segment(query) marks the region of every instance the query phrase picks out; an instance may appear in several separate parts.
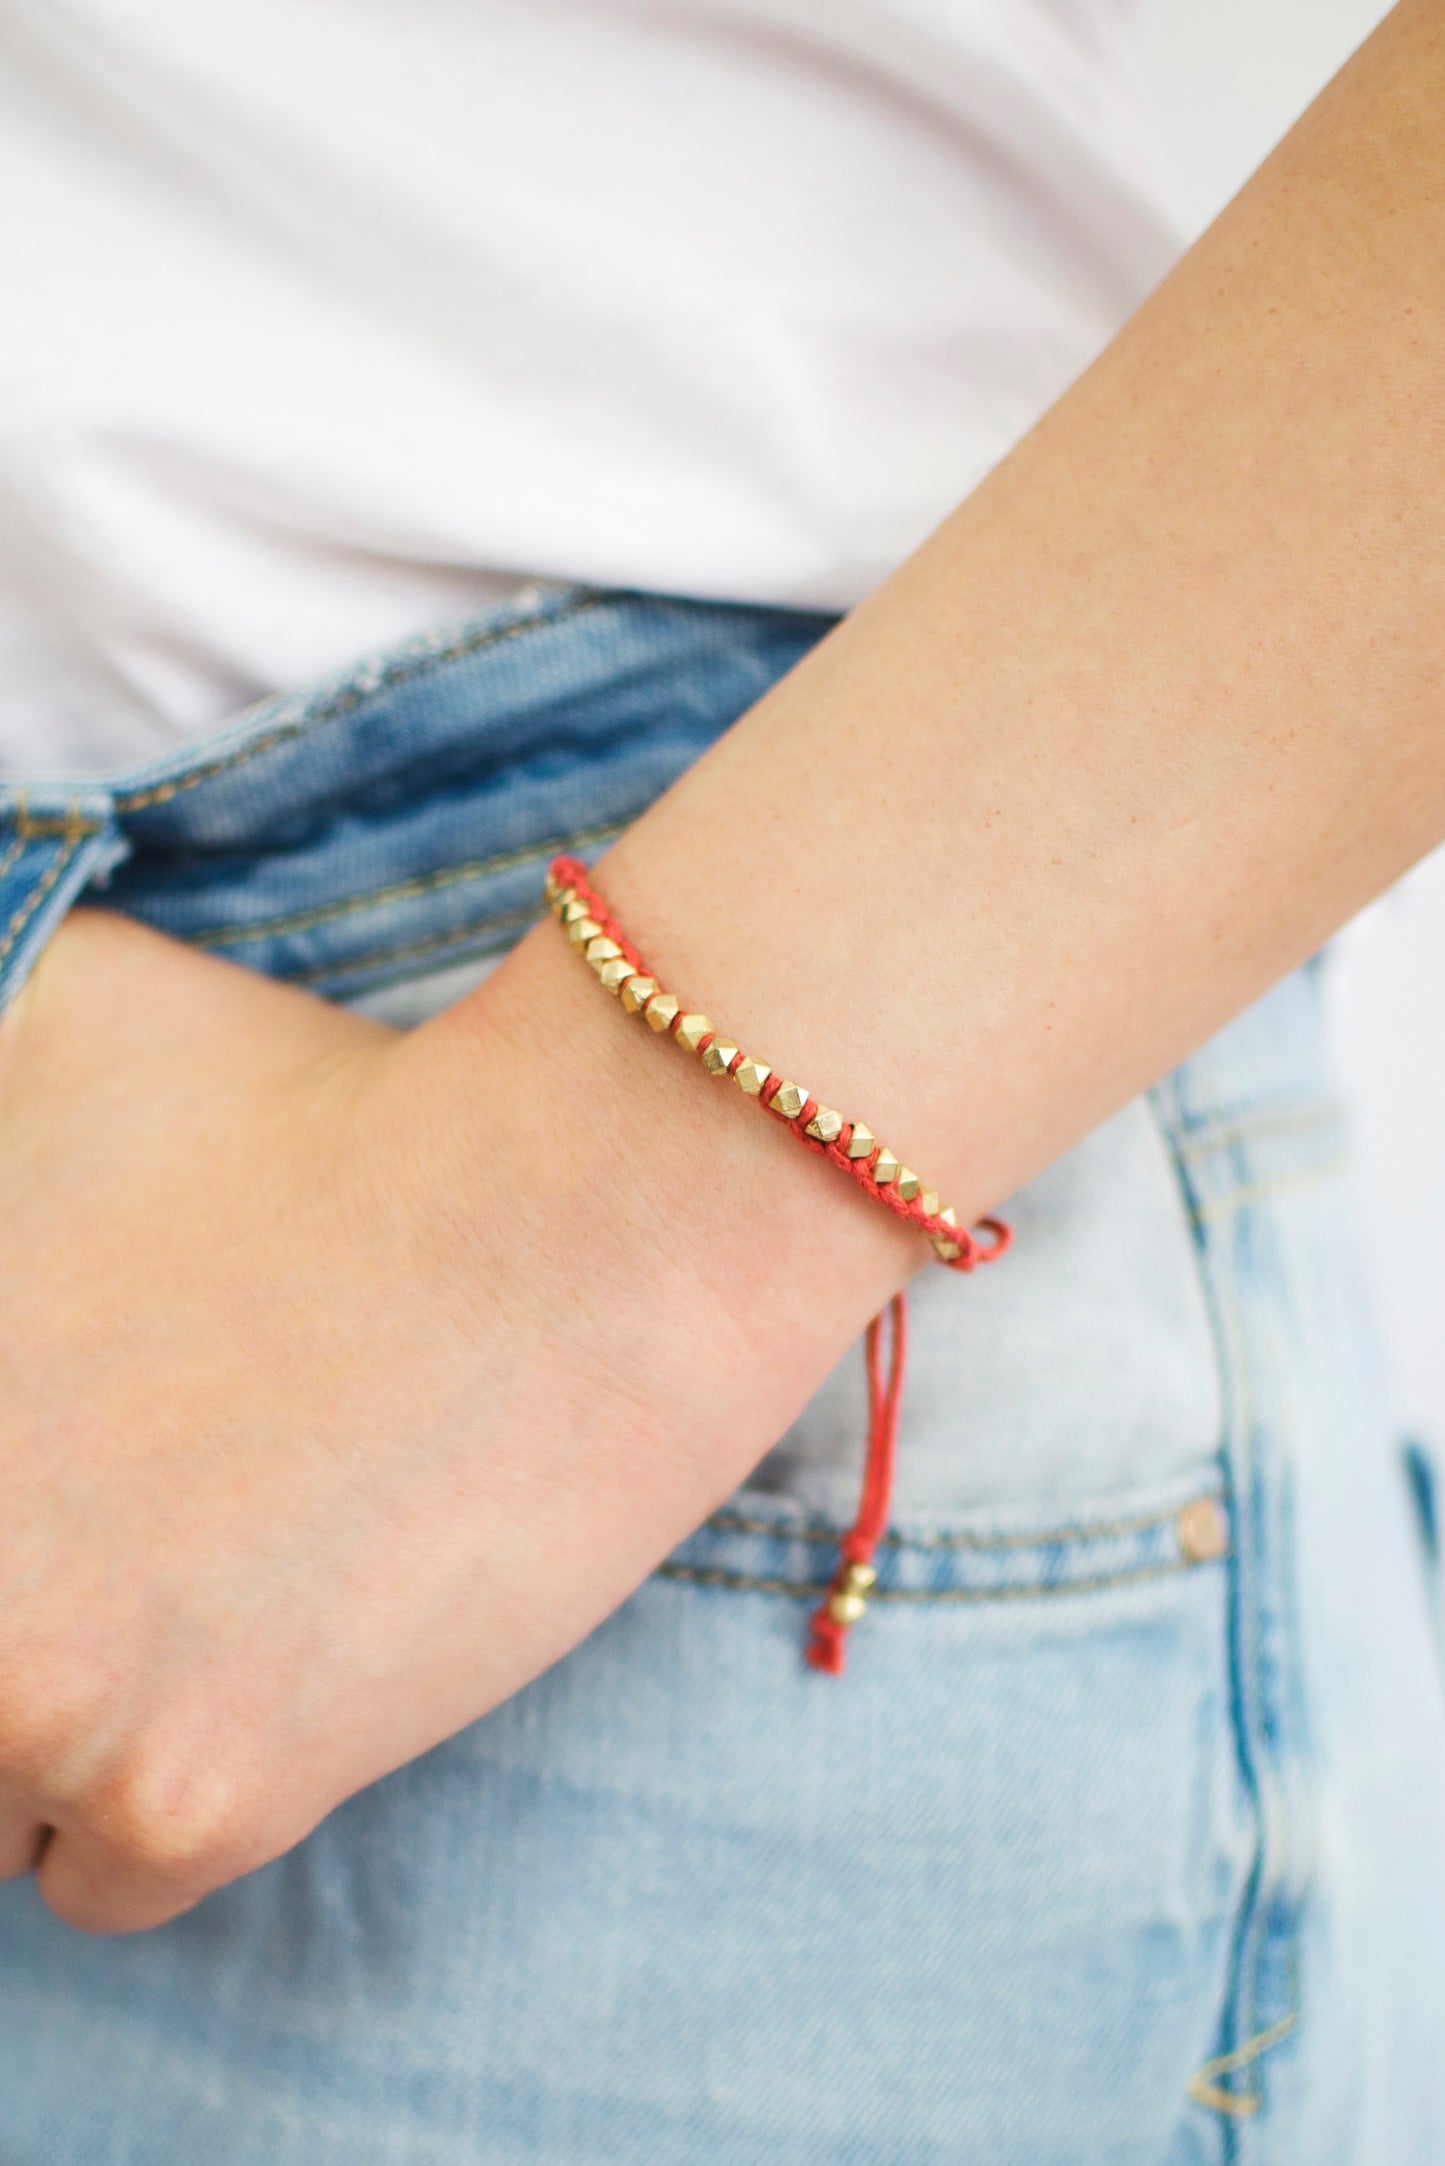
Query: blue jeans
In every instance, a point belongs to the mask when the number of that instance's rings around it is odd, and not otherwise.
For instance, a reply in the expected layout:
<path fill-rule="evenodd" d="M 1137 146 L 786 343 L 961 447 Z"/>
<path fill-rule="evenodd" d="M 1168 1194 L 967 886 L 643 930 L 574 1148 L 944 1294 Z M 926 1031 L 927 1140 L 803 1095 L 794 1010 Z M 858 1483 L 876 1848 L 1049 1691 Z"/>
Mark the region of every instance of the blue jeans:
<path fill-rule="evenodd" d="M 930 1272 L 917 1284 L 895 1524 L 842 1682 L 803 1666 L 804 1623 L 854 1499 L 863 1424 L 860 1367 L 846 1362 L 748 1484 L 573 1655 L 483 1722 L 347 1803 L 296 1851 L 149 1937 L 89 1941 L 53 1921 L 27 1882 L 0 1891 L 0 2166 L 1087 2166 L 1242 2161 L 1264 2166 L 1437 2166 L 1445 2152 L 1445 1713 L 1419 1516 L 1392 1436 L 1357 1259 L 1346 1128 L 1322 1045 L 1318 971 L 1300 973 L 1016 1198 L 1009 1263 L 972 1281 Z M 827 627 L 813 616 L 554 588 L 252 713 L 205 746 L 117 781 L 0 794 L 0 998 L 12 991 L 64 911 L 85 891 L 178 937 L 401 1022 L 452 997 L 537 914 L 546 857 L 614 835 Z"/>

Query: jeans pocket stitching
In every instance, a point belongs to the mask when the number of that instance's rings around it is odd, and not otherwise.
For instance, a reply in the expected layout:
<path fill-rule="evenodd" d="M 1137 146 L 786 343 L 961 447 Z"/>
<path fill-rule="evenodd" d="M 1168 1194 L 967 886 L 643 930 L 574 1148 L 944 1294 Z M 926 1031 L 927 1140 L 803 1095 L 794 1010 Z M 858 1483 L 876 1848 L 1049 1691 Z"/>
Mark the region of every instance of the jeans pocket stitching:
<path fill-rule="evenodd" d="M 974 1606 L 1088 1595 L 1155 1582 L 1189 1572 L 1203 1570 L 1227 1556 L 1224 1551 L 1219 1558 L 1204 1559 L 1181 1555 L 1154 1564 L 1085 1576 L 1066 1581 L 987 1588 L 892 1588 L 877 1585 L 869 1591 L 869 1604 Z M 804 1582 L 693 1565 L 668 1560 L 656 1568 L 655 1577 L 728 1591 L 761 1593 L 815 1601 L 832 1584 L 827 1578 Z"/>
<path fill-rule="evenodd" d="M 1092 1592 L 1166 1577 L 1224 1561 L 1233 1540 L 1217 1480 L 1176 1482 L 1153 1510 L 1020 1532 L 958 1527 L 945 1533 L 889 1531 L 875 1555 L 879 1576 L 870 1601 L 983 1603 Z M 704 1523 L 657 1568 L 661 1577 L 707 1586 L 770 1594 L 816 1596 L 825 1584 L 840 1530 L 790 1516 L 724 1510 Z"/>
<path fill-rule="evenodd" d="M 630 823 L 618 820 L 539 840 L 485 857 L 438 869 L 322 905 L 252 922 L 241 921 L 205 927 L 185 935 L 187 944 L 207 948 L 230 947 L 340 921 L 373 909 L 420 899 L 431 893 L 475 879 L 487 878 L 557 854 L 613 839 Z M 536 908 L 476 919 L 436 938 L 469 938 L 480 932 L 512 926 L 541 913 L 540 889 Z M 417 943 L 399 943 L 361 956 L 339 959 L 333 968 L 346 969 L 410 952 Z"/>
<path fill-rule="evenodd" d="M 1342 1169 L 1339 1156 L 1287 1167 L 1268 1165 L 1269 1146 L 1324 1124 L 1325 1105 L 1246 1113 L 1212 1125 L 1209 1146 L 1185 1117 L 1173 1077 L 1151 1095 L 1194 1229 L 1200 1277 L 1215 1332 L 1224 1414 L 1221 1462 L 1234 1537 L 1230 1565 L 1228 1669 L 1232 1680 L 1236 1769 L 1254 1827 L 1249 1866 L 1242 1876 L 1217 2028 L 1218 2050 L 1185 2085 L 1191 2103 L 1231 2121 L 1251 2118 L 1267 2103 L 1259 2082 L 1231 2083 L 1295 2033 L 1299 2023 L 1299 1945 L 1308 1876 L 1290 1868 L 1298 1834 L 1293 1772 L 1282 1736 L 1289 1726 L 1287 1709 L 1300 1664 L 1288 1543 L 1288 1469 L 1263 1420 L 1255 1389 L 1255 1364 L 1239 1284 L 1240 1243 L 1250 1238 L 1248 1214 L 1275 1198 L 1314 1185 Z M 1274 1612 L 1287 1645 L 1288 1678 L 1280 1677 L 1278 1645 L 1264 1646 Z"/>
<path fill-rule="evenodd" d="M 171 802 L 174 798 L 351 713 L 368 700 L 437 669 L 529 633 L 546 630 L 612 598 L 605 590 L 588 590 L 575 595 L 561 608 L 498 623 L 494 615 L 446 645 L 430 646 L 415 654 L 401 654 L 385 667 L 363 664 L 342 686 L 304 714 L 246 738 L 226 752 L 163 781 L 116 792 L 116 812 L 127 815 Z"/>
<path fill-rule="evenodd" d="M 0 942 L 0 966 L 6 962 L 26 928 L 62 878 L 67 867 L 76 854 L 85 838 L 83 833 L 77 831 L 70 835 L 11 919 Z"/>

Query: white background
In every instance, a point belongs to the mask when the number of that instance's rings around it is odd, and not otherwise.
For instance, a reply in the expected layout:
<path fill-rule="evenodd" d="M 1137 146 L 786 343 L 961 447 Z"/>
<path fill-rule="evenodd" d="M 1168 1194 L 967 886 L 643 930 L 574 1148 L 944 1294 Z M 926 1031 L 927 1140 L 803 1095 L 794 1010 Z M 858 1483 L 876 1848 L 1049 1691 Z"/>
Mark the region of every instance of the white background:
<path fill-rule="evenodd" d="M 1402 1417 L 1419 1433 L 1445 1439 L 1445 1141 L 1440 1118 L 1445 1091 L 1445 862 L 1442 852 L 1348 930 L 1340 946 L 1334 986 L 1341 1062 L 1356 1100 L 1363 1160 L 1374 1207 L 1376 1263 L 1394 1354 Z M 1161 154 L 1175 211 L 1191 235 L 1208 221 L 1387 10 L 1373 0 L 1141 0 L 1141 58 L 1148 92 L 1158 112 Z"/>

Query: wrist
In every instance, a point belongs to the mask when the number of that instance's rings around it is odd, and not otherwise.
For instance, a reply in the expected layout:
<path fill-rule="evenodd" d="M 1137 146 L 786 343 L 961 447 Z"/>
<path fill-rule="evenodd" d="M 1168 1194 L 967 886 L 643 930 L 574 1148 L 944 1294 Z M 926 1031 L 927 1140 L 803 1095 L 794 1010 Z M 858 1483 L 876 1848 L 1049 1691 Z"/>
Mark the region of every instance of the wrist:
<path fill-rule="evenodd" d="M 695 1465 L 693 1500 L 668 1541 L 725 1495 L 771 1445 L 868 1321 L 927 1255 L 927 1246 L 874 1208 L 757 1109 L 609 998 L 549 921 L 534 929 L 477 993 L 407 1043 L 428 1071 L 418 1084 L 441 1155 L 434 1217 L 455 1249 L 455 1267 L 475 1299 L 502 1298 L 525 1317 L 540 1358 L 563 1365 L 602 1423 L 652 1438 L 660 1455 Z"/>

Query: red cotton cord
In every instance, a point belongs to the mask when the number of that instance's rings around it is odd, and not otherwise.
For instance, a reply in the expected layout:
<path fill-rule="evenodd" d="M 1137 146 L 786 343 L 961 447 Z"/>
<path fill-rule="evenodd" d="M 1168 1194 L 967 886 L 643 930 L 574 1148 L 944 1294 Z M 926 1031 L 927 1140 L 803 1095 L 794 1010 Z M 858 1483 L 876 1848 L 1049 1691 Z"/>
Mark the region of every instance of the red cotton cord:
<path fill-rule="evenodd" d="M 806 1660 L 816 1669 L 836 1676 L 844 1672 L 846 1635 L 857 1616 L 876 1575 L 871 1559 L 887 1527 L 896 1458 L 897 1429 L 907 1351 L 907 1312 L 904 1294 L 894 1295 L 887 1312 L 892 1322 L 891 1362 L 887 1384 L 883 1383 L 880 1360 L 883 1313 L 873 1318 L 867 1328 L 865 1347 L 870 1419 L 861 1499 L 854 1524 L 840 1545 L 840 1563 L 828 1590 L 813 1616 Z"/>
<path fill-rule="evenodd" d="M 881 1364 L 882 1312 L 868 1324 L 865 1346 L 869 1407 L 869 1427 L 860 1506 L 853 1526 L 841 1542 L 838 1568 L 813 1618 L 806 1660 L 816 1669 L 837 1676 L 844 1671 L 846 1634 L 864 1612 L 877 1575 L 872 1559 L 888 1524 L 907 1345 L 906 1302 L 901 1292 L 888 1304 L 892 1325 L 890 1371 L 885 1384 Z M 859 1125 L 842 1120 L 831 1142 L 807 1133 L 808 1125 L 824 1112 L 829 1126 L 840 1119 L 775 1072 L 766 1072 L 760 1088 L 748 1081 L 760 1104 L 807 1147 L 849 1175 L 862 1192 L 930 1239 L 937 1255 L 951 1269 L 967 1272 L 1002 1257 L 1012 1242 L 1012 1231 L 1003 1221 L 985 1217 L 978 1226 L 992 1237 L 986 1244 L 955 1224 L 951 1213 L 924 1210 L 918 1183 L 907 1198 L 897 1188 L 904 1172 L 892 1157 L 881 1179 L 874 1175 L 884 1151 Z M 600 968 L 620 972 L 615 991 L 632 975 L 650 980 L 648 1004 L 656 1009 L 659 995 L 653 975 L 590 883 L 587 867 L 578 859 L 558 855 L 550 865 L 548 894 L 557 910 L 568 897 L 583 906 L 592 930 L 587 959 L 600 958 Z M 719 1037 L 701 1016 L 683 1014 L 679 1003 L 667 995 L 670 1033 L 686 1022 L 693 1030 L 682 1042 L 702 1056 Z M 717 1072 L 736 1076 L 749 1057 L 732 1047 L 725 1062 L 713 1062 Z M 855 1131 L 872 1143 L 865 1156 L 848 1155 Z M 772 1102 L 784 1091 L 791 1093 L 791 1112 Z"/>

